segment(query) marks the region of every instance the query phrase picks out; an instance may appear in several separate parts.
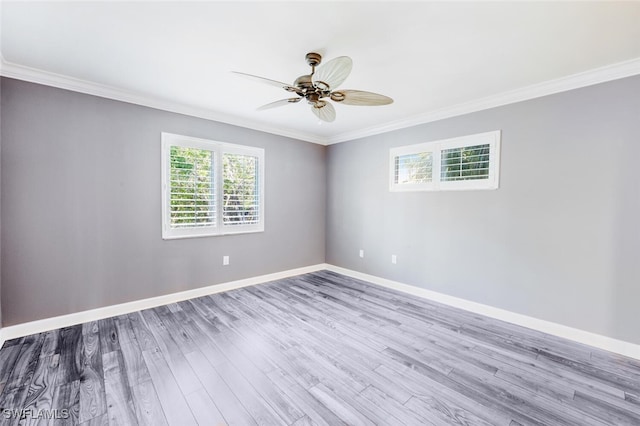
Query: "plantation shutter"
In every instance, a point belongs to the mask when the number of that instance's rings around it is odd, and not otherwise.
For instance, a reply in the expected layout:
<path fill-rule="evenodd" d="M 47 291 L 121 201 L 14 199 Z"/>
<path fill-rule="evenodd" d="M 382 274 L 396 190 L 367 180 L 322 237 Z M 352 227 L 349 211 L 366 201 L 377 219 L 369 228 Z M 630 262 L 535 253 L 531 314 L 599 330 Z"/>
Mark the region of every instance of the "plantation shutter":
<path fill-rule="evenodd" d="M 216 227 L 215 169 L 215 153 L 209 150 L 178 146 L 170 146 L 170 228 Z"/>
<path fill-rule="evenodd" d="M 258 157 L 244 154 L 228 153 L 223 153 L 223 182 L 224 180 L 222 214 L 223 224 L 230 226 L 259 224 L 260 220 L 261 209 L 259 171 L 260 166 Z"/>
<path fill-rule="evenodd" d="M 490 153 L 490 144 L 481 144 L 483 145 L 468 146 L 449 149 L 445 149 L 441 151 L 441 171 L 440 178 L 441 182 L 466 180 L 489 179 Z"/>
<path fill-rule="evenodd" d="M 265 162 L 264 149 L 166 133 L 162 133 L 162 239 L 169 239 L 214 236 L 264 231 L 264 182 Z"/>
<path fill-rule="evenodd" d="M 498 130 L 436 141 L 390 148 L 389 177 L 389 191 L 439 191 L 462 190 L 497 189 L 499 185 L 501 131 Z"/>
<path fill-rule="evenodd" d="M 432 181 L 433 165 L 433 156 L 431 152 L 422 152 L 416 153 L 402 155 L 395 156 L 394 178 L 394 184 L 415 184 L 431 182 Z"/>

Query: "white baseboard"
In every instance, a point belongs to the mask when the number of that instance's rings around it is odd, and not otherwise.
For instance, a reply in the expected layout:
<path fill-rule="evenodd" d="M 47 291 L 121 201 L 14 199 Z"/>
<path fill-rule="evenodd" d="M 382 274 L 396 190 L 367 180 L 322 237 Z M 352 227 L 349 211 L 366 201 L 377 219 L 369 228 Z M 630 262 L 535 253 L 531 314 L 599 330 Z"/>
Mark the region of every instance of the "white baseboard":
<path fill-rule="evenodd" d="M 640 360 L 640 345 L 620 340 L 540 319 L 471 301 L 398 282 L 336 266 L 327 264 L 326 269 L 341 274 L 430 300 L 490 317 L 584 344 Z"/>
<path fill-rule="evenodd" d="M 319 264 L 310 266 L 283 271 L 209 286 L 135 301 L 54 317 L 0 328 L 0 348 L 7 340 L 78 324 L 130 313 L 150 308 L 217 293 L 254 285 L 320 270 L 327 269 L 327 264 Z"/>
<path fill-rule="evenodd" d="M 0 347 L 7 340 L 55 329 L 111 317 L 194 298 L 308 273 L 325 269 L 382 286 L 465 310 L 508 322 L 542 332 L 640 360 L 640 345 L 635 344 L 517 313 L 421 288 L 387 279 L 328 264 L 319 264 L 200 288 L 91 310 L 0 328 Z"/>

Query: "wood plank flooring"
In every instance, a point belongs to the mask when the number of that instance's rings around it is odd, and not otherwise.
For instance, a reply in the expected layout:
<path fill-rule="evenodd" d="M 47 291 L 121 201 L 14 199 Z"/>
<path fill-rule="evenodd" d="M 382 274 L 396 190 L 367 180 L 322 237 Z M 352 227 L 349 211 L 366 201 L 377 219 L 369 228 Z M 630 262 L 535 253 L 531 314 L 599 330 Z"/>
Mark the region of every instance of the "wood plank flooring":
<path fill-rule="evenodd" d="M 0 425 L 14 425 L 292 425 L 640 425 L 640 362 L 607 352 L 363 282 L 327 271 L 323 271 L 7 341 L 0 351 Z"/>

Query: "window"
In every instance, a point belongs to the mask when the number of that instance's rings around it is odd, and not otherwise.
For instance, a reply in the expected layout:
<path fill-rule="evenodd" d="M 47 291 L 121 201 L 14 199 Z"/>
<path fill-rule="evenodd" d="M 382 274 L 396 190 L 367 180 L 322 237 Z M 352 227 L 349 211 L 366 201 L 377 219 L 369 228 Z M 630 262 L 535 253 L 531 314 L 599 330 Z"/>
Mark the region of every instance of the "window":
<path fill-rule="evenodd" d="M 166 133 L 162 133 L 162 191 L 163 239 L 195 237 L 252 232 L 264 231 L 264 149 L 256 148 L 211 141 Z"/>
<path fill-rule="evenodd" d="M 393 148 L 390 151 L 390 191 L 427 191 L 450 190 L 487 189 L 498 189 L 499 175 L 500 131 L 485 133 L 426 143 Z"/>

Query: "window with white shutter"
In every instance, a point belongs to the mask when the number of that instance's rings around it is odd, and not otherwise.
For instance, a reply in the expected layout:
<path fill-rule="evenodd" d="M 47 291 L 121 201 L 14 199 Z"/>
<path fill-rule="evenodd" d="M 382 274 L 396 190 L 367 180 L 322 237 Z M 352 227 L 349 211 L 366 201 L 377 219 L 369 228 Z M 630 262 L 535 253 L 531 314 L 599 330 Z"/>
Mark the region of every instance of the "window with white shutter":
<path fill-rule="evenodd" d="M 467 190 L 472 189 L 497 189 L 499 182 L 499 167 L 501 131 L 495 131 L 439 141 L 392 148 L 390 152 L 390 191 L 397 191 Z"/>
<path fill-rule="evenodd" d="M 230 144 L 171 134 L 162 133 L 162 180 L 163 224 L 162 235 L 164 239 L 195 237 L 251 232 L 260 232 L 264 230 L 264 149 Z"/>
<path fill-rule="evenodd" d="M 421 152 L 419 153 L 415 153 L 395 156 L 395 163 L 394 180 L 395 184 L 421 184 L 431 182 L 433 178 L 433 157 L 431 152 Z"/>
<path fill-rule="evenodd" d="M 224 224 L 235 227 L 243 225 L 259 223 L 261 215 L 260 210 L 259 171 L 260 167 L 258 157 L 251 155 L 225 153 L 223 156 L 223 174 L 224 178 L 223 197 L 223 207 L 222 211 Z"/>

